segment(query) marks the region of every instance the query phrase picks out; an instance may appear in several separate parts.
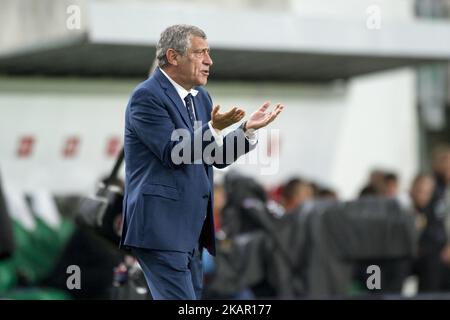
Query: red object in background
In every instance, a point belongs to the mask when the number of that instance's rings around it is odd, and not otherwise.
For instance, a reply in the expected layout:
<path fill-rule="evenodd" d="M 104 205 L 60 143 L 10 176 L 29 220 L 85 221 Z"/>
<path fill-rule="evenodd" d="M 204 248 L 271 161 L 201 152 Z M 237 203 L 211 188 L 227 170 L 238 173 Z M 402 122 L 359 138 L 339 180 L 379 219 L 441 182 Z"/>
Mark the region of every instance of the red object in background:
<path fill-rule="evenodd" d="M 109 137 L 107 144 L 106 153 L 107 157 L 117 157 L 118 153 L 119 154 L 121 146 L 121 139 L 118 137 L 111 137 L 110 139 Z"/>
<path fill-rule="evenodd" d="M 279 135 L 275 135 L 270 132 L 270 135 L 268 140 L 267 141 L 267 156 L 270 157 L 277 157 L 279 152 L 280 144 L 280 139 Z"/>
<path fill-rule="evenodd" d="M 19 142 L 19 146 L 17 150 L 17 157 L 22 158 L 26 158 L 31 156 L 33 149 L 34 144 L 36 139 L 32 136 L 24 136 L 20 138 Z"/>
<path fill-rule="evenodd" d="M 72 158 L 76 156 L 78 152 L 78 148 L 80 143 L 80 141 L 79 137 L 75 136 L 68 137 L 64 145 L 63 152 L 63 157 L 68 158 Z"/>
<path fill-rule="evenodd" d="M 281 203 L 282 194 L 284 185 L 282 184 L 275 187 L 274 187 L 268 191 L 269 198 L 279 203 Z"/>

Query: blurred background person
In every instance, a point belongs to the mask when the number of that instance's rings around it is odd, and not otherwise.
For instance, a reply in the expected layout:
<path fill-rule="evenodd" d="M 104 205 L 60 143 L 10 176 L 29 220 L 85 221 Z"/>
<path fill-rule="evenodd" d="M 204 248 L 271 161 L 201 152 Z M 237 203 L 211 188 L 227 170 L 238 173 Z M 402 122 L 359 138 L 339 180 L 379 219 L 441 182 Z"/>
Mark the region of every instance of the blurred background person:
<path fill-rule="evenodd" d="M 360 192 L 360 196 L 373 195 L 378 195 L 382 194 L 384 186 L 385 178 L 385 171 L 384 171 L 380 169 L 373 169 L 370 174 L 368 183 L 367 184 Z"/>
<path fill-rule="evenodd" d="M 382 195 L 389 198 L 395 198 L 398 196 L 399 188 L 399 183 L 397 174 L 396 174 L 392 172 L 386 172 L 383 177 L 382 182 L 382 186 L 381 184 Z"/>
<path fill-rule="evenodd" d="M 435 186 L 435 182 L 432 175 L 424 174 L 419 174 L 413 181 L 410 190 L 410 196 L 412 203 L 414 209 L 419 218 L 417 227 L 421 230 L 426 226 L 427 221 L 427 217 L 430 213 L 431 208 L 430 204 L 433 194 Z"/>
<path fill-rule="evenodd" d="M 312 200 L 314 196 L 314 192 L 313 188 L 310 183 L 300 178 L 296 177 L 292 178 L 283 186 L 281 194 L 281 203 L 287 213 L 291 212 L 293 210 L 297 209 L 307 201 Z"/>
<path fill-rule="evenodd" d="M 433 152 L 432 164 L 434 175 L 434 182 L 432 183 L 429 178 L 422 178 L 416 181 L 416 188 L 422 187 L 427 193 L 433 184 L 434 186 L 430 202 L 423 209 L 426 220 L 426 224 L 420 238 L 420 248 L 417 266 L 419 274 L 419 291 L 424 292 L 438 292 L 450 289 L 450 271 L 449 267 L 450 263 L 449 255 L 450 251 L 448 230 L 446 227 L 449 215 L 450 204 L 449 200 L 450 164 L 450 148 L 445 145 L 436 148 Z M 420 197 L 416 196 L 414 197 L 420 201 Z M 424 198 L 420 204 L 424 204 L 425 200 Z"/>

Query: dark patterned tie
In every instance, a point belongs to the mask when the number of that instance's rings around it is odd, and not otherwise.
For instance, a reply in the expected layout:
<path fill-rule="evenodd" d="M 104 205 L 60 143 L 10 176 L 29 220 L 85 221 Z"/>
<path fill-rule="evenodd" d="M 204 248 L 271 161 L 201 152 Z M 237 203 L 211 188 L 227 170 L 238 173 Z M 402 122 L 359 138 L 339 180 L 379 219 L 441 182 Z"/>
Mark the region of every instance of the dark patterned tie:
<path fill-rule="evenodd" d="M 193 110 L 192 96 L 190 93 L 184 98 L 185 104 L 186 102 L 186 107 L 188 111 L 189 119 L 190 117 L 192 127 L 194 127 L 195 117 Z"/>

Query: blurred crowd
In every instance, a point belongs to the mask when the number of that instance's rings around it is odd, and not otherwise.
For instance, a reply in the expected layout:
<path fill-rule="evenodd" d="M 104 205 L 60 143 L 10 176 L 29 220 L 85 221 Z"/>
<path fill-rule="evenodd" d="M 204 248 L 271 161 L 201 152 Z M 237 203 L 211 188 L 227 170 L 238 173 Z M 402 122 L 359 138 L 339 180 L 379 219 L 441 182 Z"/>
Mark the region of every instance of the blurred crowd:
<path fill-rule="evenodd" d="M 431 172 L 417 174 L 406 193 L 400 190 L 400 177 L 394 172 L 374 168 L 355 200 L 341 201 L 336 191 L 301 177 L 292 177 L 280 185 L 268 190 L 255 179 L 235 171 L 229 171 L 214 186 L 214 209 L 217 244 L 217 257 L 212 257 L 204 250 L 204 299 L 280 299 L 344 297 L 367 297 L 403 294 L 408 280 L 416 285 L 415 295 L 450 293 L 450 146 L 440 146 L 433 152 Z M 57 197 L 44 193 L 18 194 L 4 188 L 0 190 L 0 299 L 151 299 L 143 275 L 137 262 L 128 252 L 122 251 L 117 246 L 121 228 L 121 205 L 123 197 L 123 183 L 118 179 L 111 183 L 117 195 L 101 216 L 102 224 L 87 223 L 79 209 L 84 198 L 74 197 Z M 73 289 L 67 282 L 71 274 L 66 267 L 76 265 L 82 271 L 81 288 Z M 367 285 L 370 275 L 368 266 L 379 266 L 381 279 L 375 289 Z"/>
<path fill-rule="evenodd" d="M 276 287 L 281 283 L 270 282 L 271 275 L 266 273 L 254 281 L 243 281 L 247 286 L 237 286 L 234 291 L 220 289 L 231 279 L 229 270 L 223 271 L 220 254 L 227 249 L 220 251 L 215 271 L 212 266 L 208 269 L 207 285 L 211 284 L 210 297 L 242 297 L 271 298 L 320 296 L 354 296 L 377 293 L 382 294 L 403 294 L 408 280 L 413 282 L 415 294 L 436 294 L 450 292 L 450 146 L 440 146 L 434 150 L 432 157 L 432 167 L 429 173 L 418 173 L 406 192 L 401 192 L 399 177 L 395 172 L 379 169 L 375 169 L 371 171 L 366 185 L 362 186 L 358 198 L 351 201 L 340 201 L 337 192 L 300 177 L 292 177 L 280 186 L 266 190 L 253 179 L 237 175 L 225 177 L 224 184 L 215 184 L 215 210 L 216 232 L 222 248 L 229 248 L 231 243 L 238 242 L 242 239 L 263 230 L 268 238 L 290 232 L 294 235 L 284 244 L 275 245 L 274 250 L 283 251 L 295 260 L 289 263 L 289 256 L 284 262 L 293 273 L 299 274 L 300 289 L 292 288 L 285 290 Z M 319 290 L 315 290 L 316 283 L 311 271 L 313 256 L 311 252 L 315 247 L 313 222 L 309 223 L 303 217 L 307 211 L 317 215 L 327 215 L 327 211 L 338 211 L 335 207 L 344 206 L 343 213 L 348 216 L 341 218 L 355 227 L 348 232 L 363 233 L 354 237 L 361 243 L 367 241 L 366 255 L 350 254 L 341 258 L 347 261 L 349 266 L 345 272 L 351 272 L 346 284 L 339 289 L 328 287 L 318 284 Z M 384 203 L 396 202 L 398 211 L 402 211 L 407 219 L 401 221 L 405 228 L 393 231 L 394 210 L 385 217 L 376 212 L 381 210 L 375 203 Z M 377 218 L 387 224 L 377 230 L 385 237 L 387 232 L 397 233 L 381 251 L 373 255 L 368 252 L 381 241 L 371 230 Z M 380 290 L 368 290 L 366 282 L 369 276 L 366 268 L 372 264 L 380 267 L 382 280 Z M 389 247 L 402 242 L 406 234 L 413 247 L 396 256 L 387 254 Z M 278 227 L 270 229 L 263 222 L 264 218 L 248 213 L 257 201 L 262 215 L 269 217 L 268 223 Z M 297 238 L 310 237 L 299 247 Z M 205 259 L 208 265 L 212 265 L 212 260 L 208 255 Z M 351 215 L 355 207 L 359 220 Z M 272 251 L 269 250 L 268 261 L 273 261 Z M 325 255 L 322 259 L 333 260 L 333 258 Z M 300 226 L 296 220 L 301 220 L 305 226 Z M 245 275 L 242 266 L 238 274 Z M 298 257 L 298 250 L 306 251 Z M 239 257 L 238 249 L 233 254 Z M 292 227 L 288 230 L 282 224 Z M 414 229 L 406 229 L 412 224 Z M 257 260 L 265 264 L 267 260 Z"/>

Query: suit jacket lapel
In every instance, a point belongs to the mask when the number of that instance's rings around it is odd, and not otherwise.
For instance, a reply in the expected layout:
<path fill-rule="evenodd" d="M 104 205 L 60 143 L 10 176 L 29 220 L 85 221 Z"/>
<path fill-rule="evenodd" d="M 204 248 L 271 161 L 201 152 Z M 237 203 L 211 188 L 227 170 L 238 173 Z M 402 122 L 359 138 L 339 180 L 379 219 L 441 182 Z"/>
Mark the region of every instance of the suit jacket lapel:
<path fill-rule="evenodd" d="M 176 90 L 166 77 L 158 68 L 155 71 L 155 76 L 161 85 L 161 86 L 165 91 L 166 95 L 170 98 L 177 108 L 183 119 L 183 120 L 188 127 L 192 130 L 193 130 L 186 107 L 184 106 L 183 102 L 178 94 Z"/>

